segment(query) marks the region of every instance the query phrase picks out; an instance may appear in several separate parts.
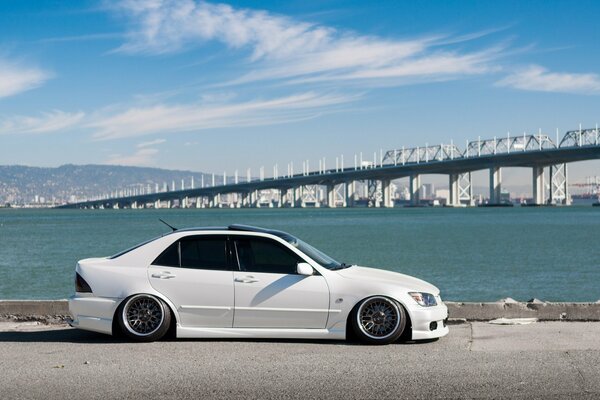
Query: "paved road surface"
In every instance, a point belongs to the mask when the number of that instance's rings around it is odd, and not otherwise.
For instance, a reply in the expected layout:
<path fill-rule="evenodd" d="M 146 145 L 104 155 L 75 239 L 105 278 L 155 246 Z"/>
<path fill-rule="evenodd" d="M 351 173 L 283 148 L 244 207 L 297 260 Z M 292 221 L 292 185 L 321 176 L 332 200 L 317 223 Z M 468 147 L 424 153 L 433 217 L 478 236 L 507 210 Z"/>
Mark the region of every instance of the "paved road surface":
<path fill-rule="evenodd" d="M 226 341 L 192 340 L 137 344 L 117 341 L 107 336 L 62 327 L 49 329 L 32 326 L 0 323 L 0 399 L 91 399 L 262 398 L 284 399 L 306 398 L 343 399 L 424 398 L 600 398 L 600 323 L 550 322 L 521 326 L 501 326 L 479 323 L 451 326 L 450 335 L 438 341 L 374 347 L 341 342 L 273 341 Z"/>

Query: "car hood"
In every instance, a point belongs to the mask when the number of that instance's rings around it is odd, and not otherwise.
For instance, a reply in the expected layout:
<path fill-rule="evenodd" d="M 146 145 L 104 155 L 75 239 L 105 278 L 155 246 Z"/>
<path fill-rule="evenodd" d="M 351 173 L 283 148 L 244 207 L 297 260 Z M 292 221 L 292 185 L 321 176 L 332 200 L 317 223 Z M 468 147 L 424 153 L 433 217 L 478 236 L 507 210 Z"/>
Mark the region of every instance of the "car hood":
<path fill-rule="evenodd" d="M 344 278 L 392 284 L 401 286 L 410 291 L 428 292 L 435 295 L 439 295 L 439 289 L 433 285 L 420 279 L 407 275 L 395 272 L 373 268 L 358 266 L 354 266 L 337 271 Z"/>

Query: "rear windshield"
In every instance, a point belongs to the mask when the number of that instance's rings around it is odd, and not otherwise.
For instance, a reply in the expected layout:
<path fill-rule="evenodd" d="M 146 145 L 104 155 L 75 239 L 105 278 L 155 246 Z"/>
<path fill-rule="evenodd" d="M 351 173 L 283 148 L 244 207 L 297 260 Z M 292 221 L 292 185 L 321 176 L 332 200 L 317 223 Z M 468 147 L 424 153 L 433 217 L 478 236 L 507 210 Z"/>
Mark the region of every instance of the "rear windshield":
<path fill-rule="evenodd" d="M 149 243 L 154 241 L 164 236 L 165 235 L 160 235 L 162 236 L 156 237 L 138 244 L 134 246 L 109 257 L 109 259 L 115 259 L 138 248 Z"/>

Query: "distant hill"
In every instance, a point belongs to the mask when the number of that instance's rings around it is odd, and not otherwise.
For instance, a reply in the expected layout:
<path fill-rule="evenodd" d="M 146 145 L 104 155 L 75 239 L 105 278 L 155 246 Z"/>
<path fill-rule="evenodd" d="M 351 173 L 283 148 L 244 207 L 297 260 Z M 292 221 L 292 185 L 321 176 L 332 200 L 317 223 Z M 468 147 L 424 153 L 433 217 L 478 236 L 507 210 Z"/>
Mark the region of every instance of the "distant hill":
<path fill-rule="evenodd" d="M 173 182 L 178 191 L 181 187 L 181 181 L 184 180 L 185 188 L 191 187 L 191 181 L 193 176 L 195 187 L 200 187 L 203 175 L 206 185 L 212 184 L 212 175 L 198 172 L 139 167 L 100 165 L 76 165 L 69 164 L 54 168 L 19 166 L 0 166 L 0 204 L 10 203 L 17 204 L 40 202 L 63 202 L 103 195 L 118 190 L 150 187 L 153 192 L 157 183 L 162 191 L 165 182 L 171 191 Z M 217 184 L 221 183 L 223 176 L 215 177 Z"/>

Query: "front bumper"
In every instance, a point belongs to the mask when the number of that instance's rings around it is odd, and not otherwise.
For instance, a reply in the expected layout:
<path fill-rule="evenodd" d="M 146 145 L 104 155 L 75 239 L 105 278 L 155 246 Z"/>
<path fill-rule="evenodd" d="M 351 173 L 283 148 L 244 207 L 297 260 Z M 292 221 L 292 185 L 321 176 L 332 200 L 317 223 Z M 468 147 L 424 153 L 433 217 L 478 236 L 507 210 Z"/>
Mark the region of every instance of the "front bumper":
<path fill-rule="evenodd" d="M 97 297 L 86 295 L 77 294 L 69 298 L 69 311 L 73 319 L 68 323 L 75 328 L 108 334 L 112 334 L 112 327 L 113 317 L 121 299 L 105 298 Z"/>
<path fill-rule="evenodd" d="M 437 306 L 431 307 L 422 307 L 417 304 L 407 308 L 408 309 L 412 324 L 412 340 L 420 340 L 440 338 L 448 334 L 449 330 L 446 324 L 448 316 L 448 310 L 446 305 L 440 302 Z"/>

